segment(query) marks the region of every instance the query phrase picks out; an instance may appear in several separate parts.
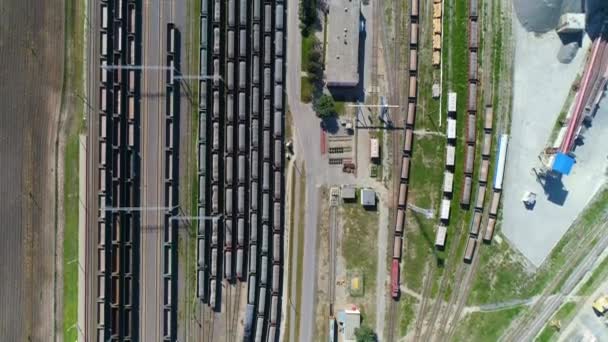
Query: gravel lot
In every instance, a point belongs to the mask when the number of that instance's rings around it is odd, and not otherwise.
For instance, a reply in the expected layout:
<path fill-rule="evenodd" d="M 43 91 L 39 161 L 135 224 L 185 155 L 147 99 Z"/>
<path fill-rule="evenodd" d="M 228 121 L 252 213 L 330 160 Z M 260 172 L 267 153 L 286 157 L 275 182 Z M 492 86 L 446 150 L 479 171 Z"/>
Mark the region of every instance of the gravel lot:
<path fill-rule="evenodd" d="M 541 166 L 537 157 L 547 141 L 555 121 L 567 96 L 570 87 L 577 74 L 583 70 L 584 53 L 588 49 L 590 42 L 587 37 L 583 42 L 583 47 L 570 64 L 562 64 L 557 61 L 556 54 L 561 44 L 556 34 L 552 32 L 539 36 L 526 32 L 518 21 L 514 19 L 514 32 L 516 43 L 514 78 L 514 92 L 511 131 L 505 177 L 503 208 L 503 234 L 536 266 L 540 265 L 593 195 L 605 180 L 606 156 L 605 145 L 608 141 L 608 102 L 605 98 L 601 103 L 592 127 L 585 136 L 585 145 L 576 149 L 577 162 L 571 174 L 562 178 L 563 185 L 556 181 L 548 187 L 546 192 L 538 182 L 531 168 Z M 526 210 L 521 202 L 521 197 L 525 191 L 532 191 L 538 194 L 537 203 L 533 210 Z"/>
<path fill-rule="evenodd" d="M 63 73 L 63 1 L 49 1 L 22 0 L 0 2 L 0 79 L 0 108 L 2 108 L 0 130 L 0 193 L 2 200 L 0 211 L 0 273 L 2 277 L 0 284 L 0 341 L 48 341 L 54 337 L 53 326 L 57 318 L 54 310 L 55 234 L 56 227 L 55 206 L 55 174 L 56 130 L 60 108 Z"/>

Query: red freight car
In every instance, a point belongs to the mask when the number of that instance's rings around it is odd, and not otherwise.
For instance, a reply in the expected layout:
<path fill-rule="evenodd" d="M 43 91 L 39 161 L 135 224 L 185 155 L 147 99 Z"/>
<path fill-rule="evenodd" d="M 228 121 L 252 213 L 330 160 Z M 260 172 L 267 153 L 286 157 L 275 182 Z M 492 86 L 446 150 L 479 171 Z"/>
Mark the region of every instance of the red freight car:
<path fill-rule="evenodd" d="M 397 299 L 399 295 L 400 291 L 399 284 L 400 283 L 399 278 L 399 260 L 395 259 L 392 260 L 391 279 L 392 287 L 391 291 L 393 299 Z"/>

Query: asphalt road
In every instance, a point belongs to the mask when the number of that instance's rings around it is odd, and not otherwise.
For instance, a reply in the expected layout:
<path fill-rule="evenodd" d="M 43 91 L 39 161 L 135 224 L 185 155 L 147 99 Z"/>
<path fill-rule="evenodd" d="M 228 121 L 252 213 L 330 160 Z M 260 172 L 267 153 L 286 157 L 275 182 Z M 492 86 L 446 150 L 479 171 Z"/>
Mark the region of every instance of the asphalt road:
<path fill-rule="evenodd" d="M 142 74 L 141 147 L 141 173 L 141 203 L 143 207 L 161 207 L 165 205 L 164 172 L 166 159 L 164 155 L 165 127 L 164 95 L 166 82 L 165 72 L 146 70 Z M 160 341 L 163 337 L 163 283 L 162 279 L 164 216 L 163 211 L 147 211 L 142 214 L 140 260 L 140 336 L 142 341 Z M 143 27 L 142 65 L 166 65 L 166 24 L 172 20 L 174 1 L 145 1 L 143 5 Z"/>

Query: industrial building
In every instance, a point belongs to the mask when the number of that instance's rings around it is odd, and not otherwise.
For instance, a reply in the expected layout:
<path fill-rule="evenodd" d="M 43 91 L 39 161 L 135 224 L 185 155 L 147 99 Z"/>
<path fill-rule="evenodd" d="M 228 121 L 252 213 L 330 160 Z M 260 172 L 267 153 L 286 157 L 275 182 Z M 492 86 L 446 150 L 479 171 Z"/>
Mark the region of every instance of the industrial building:
<path fill-rule="evenodd" d="M 342 200 L 347 201 L 352 201 L 356 199 L 356 190 L 354 186 L 352 185 L 345 185 L 341 187 L 341 192 L 340 192 Z"/>
<path fill-rule="evenodd" d="M 355 331 L 360 327 L 361 321 L 361 314 L 358 308 L 354 304 L 348 309 L 338 312 L 338 322 L 340 326 L 340 332 L 342 332 L 343 342 L 355 342 L 356 340 Z"/>
<path fill-rule="evenodd" d="M 329 8 L 327 30 L 328 30 L 327 39 L 328 45 L 326 59 L 326 78 L 328 87 L 353 87 L 357 86 L 359 81 L 358 64 L 359 41 L 360 27 L 360 0 L 328 0 L 328 6 Z"/>
<path fill-rule="evenodd" d="M 361 205 L 365 207 L 375 207 L 376 205 L 376 195 L 374 190 L 372 189 L 362 189 L 361 192 Z"/>

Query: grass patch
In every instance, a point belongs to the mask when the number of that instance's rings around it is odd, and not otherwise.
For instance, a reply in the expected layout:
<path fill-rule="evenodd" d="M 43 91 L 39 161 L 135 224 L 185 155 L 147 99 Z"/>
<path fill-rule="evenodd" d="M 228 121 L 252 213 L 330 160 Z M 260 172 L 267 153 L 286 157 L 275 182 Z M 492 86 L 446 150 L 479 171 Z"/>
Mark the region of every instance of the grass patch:
<path fill-rule="evenodd" d="M 459 322 L 454 338 L 454 341 L 464 341 L 468 342 L 472 341 L 489 342 L 498 341 L 502 333 L 508 326 L 511 320 L 513 320 L 525 307 L 520 306 L 503 310 L 490 312 L 475 312 L 467 315 L 465 319 Z"/>
<path fill-rule="evenodd" d="M 307 35 L 302 35 L 301 54 L 301 71 L 305 71 L 309 69 L 309 55 L 310 53 L 314 48 L 316 41 L 314 34 L 315 33 L 310 33 Z"/>
<path fill-rule="evenodd" d="M 590 296 L 597 288 L 608 276 L 608 258 L 605 258 L 597 267 L 592 274 L 587 280 L 580 288 L 577 295 L 584 296 Z"/>
<path fill-rule="evenodd" d="M 414 150 L 412 162 L 413 167 L 410 172 L 410 182 L 411 186 L 410 193 L 411 196 L 409 202 L 423 208 L 438 208 L 440 192 L 435 191 L 442 185 L 444 168 L 442 167 L 445 148 L 445 139 L 437 136 L 415 136 L 413 142 Z"/>
<path fill-rule="evenodd" d="M 334 109 L 335 113 L 339 116 L 342 116 L 346 114 L 346 103 L 343 101 L 334 101 Z"/>
<path fill-rule="evenodd" d="M 577 306 L 577 302 L 568 302 L 564 303 L 551 319 L 548 324 L 544 327 L 542 331 L 538 336 L 538 338 L 534 341 L 541 342 L 546 342 L 551 341 L 553 337 L 557 335 L 558 331 L 556 327 L 549 325 L 553 321 L 562 321 L 569 320 L 573 315 Z"/>
<path fill-rule="evenodd" d="M 65 26 L 66 32 L 64 68 L 64 90 L 68 93 L 68 100 L 72 95 L 79 100 L 70 101 L 67 138 L 63 163 L 64 163 L 64 209 L 63 262 L 63 338 L 67 341 L 75 341 L 78 337 L 78 330 L 75 326 L 78 322 L 78 283 L 79 263 L 78 259 L 79 229 L 79 170 L 80 146 L 79 135 L 85 128 L 83 119 L 85 115 L 84 76 L 84 26 L 85 10 L 84 3 L 74 0 L 67 0 L 65 6 Z"/>
<path fill-rule="evenodd" d="M 400 310 L 401 314 L 399 322 L 399 336 L 405 336 L 411 324 L 414 320 L 415 316 L 414 307 L 415 302 L 416 304 L 416 299 L 411 296 L 406 294 L 402 294 L 400 302 L 401 302 L 401 306 Z"/>
<path fill-rule="evenodd" d="M 301 76 L 301 91 L 300 98 L 301 96 L 301 101 L 305 103 L 309 103 L 312 102 L 314 91 L 314 85 L 308 76 Z"/>
<path fill-rule="evenodd" d="M 377 236 L 378 218 L 379 216 L 377 211 L 366 210 L 359 204 L 360 190 L 357 190 L 357 198 L 355 202 L 351 203 L 345 203 L 343 206 L 343 212 L 340 214 L 344 221 L 344 235 L 342 243 L 342 253 L 345 260 L 348 271 L 358 270 L 364 277 L 364 289 L 366 295 L 375 288 L 377 261 Z"/>

